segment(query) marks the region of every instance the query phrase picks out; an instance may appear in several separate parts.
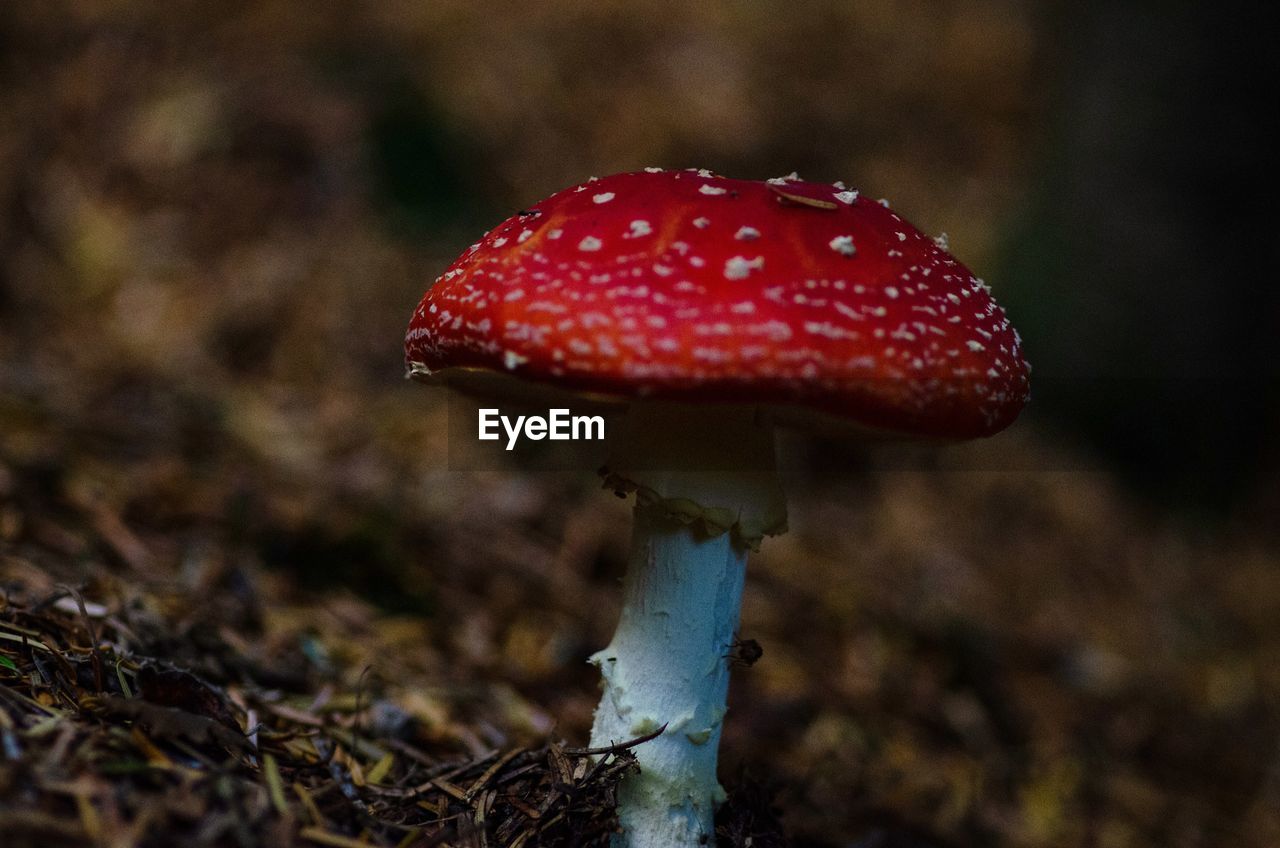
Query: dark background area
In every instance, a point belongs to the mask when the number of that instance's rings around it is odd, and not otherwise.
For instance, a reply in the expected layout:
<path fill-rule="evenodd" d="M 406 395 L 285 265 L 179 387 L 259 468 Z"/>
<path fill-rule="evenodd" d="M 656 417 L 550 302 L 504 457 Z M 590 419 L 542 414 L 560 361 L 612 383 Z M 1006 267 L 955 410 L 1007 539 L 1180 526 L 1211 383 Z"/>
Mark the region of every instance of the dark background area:
<path fill-rule="evenodd" d="M 1075 7 L 1058 21 L 1053 102 L 1046 115 L 1049 129 L 1029 191 L 1025 218 L 1011 225 L 999 262 L 1012 287 L 1007 300 L 1027 324 L 1038 369 L 1037 414 L 1083 433 L 1148 497 L 1218 509 L 1257 495 L 1276 466 L 1280 364 L 1280 289 L 1271 282 L 1277 262 L 1276 211 L 1258 177 L 1273 142 L 1256 107 L 1277 78 L 1277 54 L 1266 45 L 1266 16 L 1253 4 L 1100 4 Z"/>
<path fill-rule="evenodd" d="M 486 721 L 519 739 L 553 732 L 583 741 L 596 689 L 584 656 L 607 639 L 616 610 L 627 510 L 578 474 L 459 472 L 446 466 L 446 398 L 402 381 L 401 344 L 408 317 L 429 281 L 482 232 L 519 208 L 587 177 L 659 164 L 761 179 L 794 171 L 882 197 L 985 277 L 1021 332 L 1033 370 L 1033 402 L 1016 426 L 987 445 L 999 462 L 955 472 L 886 465 L 848 446 L 809 441 L 791 475 L 792 533 L 765 545 L 749 576 L 743 625 L 765 645 L 766 659 L 735 681 L 723 761 L 767 776 L 799 845 L 1273 845 L 1280 841 L 1280 543 L 1271 517 L 1280 506 L 1280 289 L 1275 282 L 1280 225 L 1269 182 L 1276 54 L 1264 9 L 1248 3 L 1062 2 L 562 3 L 484 6 L 463 2 L 154 4 L 150 2 L 5 4 L 0 10 L 0 551 L 6 583 L 53 581 L 176 592 L 175 609 L 208 596 L 261 608 L 248 638 L 283 646 L 305 631 L 337 656 L 316 680 L 352 687 L 366 660 L 383 662 L 388 697 L 426 714 L 422 693 L 446 677 L 488 694 L 447 705 L 457 725 Z M 125 546 L 100 542 L 106 514 L 129 532 Z M 410 620 L 422 643 L 395 642 Z"/>

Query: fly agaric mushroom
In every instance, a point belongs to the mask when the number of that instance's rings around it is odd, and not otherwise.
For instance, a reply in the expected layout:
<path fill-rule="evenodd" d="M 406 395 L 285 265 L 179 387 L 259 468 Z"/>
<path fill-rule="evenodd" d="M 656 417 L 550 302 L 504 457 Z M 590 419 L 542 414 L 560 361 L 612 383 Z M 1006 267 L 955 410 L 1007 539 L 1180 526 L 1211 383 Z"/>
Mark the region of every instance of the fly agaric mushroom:
<path fill-rule="evenodd" d="M 620 433 L 612 434 L 606 486 L 637 495 L 622 617 L 611 644 L 590 659 L 603 673 L 603 696 L 595 714 L 591 744 L 604 747 L 665 729 L 635 750 L 641 773 L 625 778 L 618 792 L 623 845 L 641 848 L 699 845 L 713 838 L 713 807 L 724 795 L 716 779 L 716 760 L 748 551 L 786 529 L 785 503 L 774 465 L 773 424 L 838 427 L 872 437 L 958 440 L 992 435 L 1012 423 L 1028 398 L 1028 370 L 1017 334 L 983 283 L 945 250 L 887 207 L 844 188 L 789 177 L 762 182 L 727 179 L 705 171 L 647 171 L 604 177 L 563 191 L 505 221 L 468 249 L 428 290 L 410 322 L 405 351 L 410 376 L 475 391 L 585 398 L 627 407 Z"/>

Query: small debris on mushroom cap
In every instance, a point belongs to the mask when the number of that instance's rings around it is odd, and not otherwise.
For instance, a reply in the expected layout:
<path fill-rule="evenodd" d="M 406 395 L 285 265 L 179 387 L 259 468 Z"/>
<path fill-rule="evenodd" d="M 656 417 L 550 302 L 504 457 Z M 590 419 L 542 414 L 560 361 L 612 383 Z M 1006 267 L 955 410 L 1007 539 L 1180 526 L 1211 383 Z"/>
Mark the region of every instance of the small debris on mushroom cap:
<path fill-rule="evenodd" d="M 992 434 L 1010 424 L 1027 401 L 1029 372 L 1018 336 L 984 284 L 942 247 L 886 206 L 839 186 L 787 178 L 765 182 L 727 179 L 704 171 L 648 171 L 603 177 L 558 193 L 496 227 L 438 278 L 415 312 L 406 339 L 406 359 L 421 373 L 461 366 L 512 371 L 523 378 L 625 397 L 644 396 L 800 405 L 902 433 L 960 438 Z"/>

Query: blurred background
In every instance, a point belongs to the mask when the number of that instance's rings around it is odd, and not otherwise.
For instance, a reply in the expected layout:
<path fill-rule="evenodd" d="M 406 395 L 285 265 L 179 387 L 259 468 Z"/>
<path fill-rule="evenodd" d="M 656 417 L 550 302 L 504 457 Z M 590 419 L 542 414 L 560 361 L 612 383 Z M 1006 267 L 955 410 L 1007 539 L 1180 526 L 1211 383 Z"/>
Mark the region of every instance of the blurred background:
<path fill-rule="evenodd" d="M 581 475 L 448 471 L 444 396 L 403 382 L 401 347 L 406 320 L 429 281 L 482 232 L 519 208 L 587 177 L 648 166 L 706 167 L 731 176 L 841 180 L 892 205 L 987 279 L 1021 333 L 1034 368 L 1032 406 L 997 444 L 1017 470 L 886 469 L 836 446 L 812 446 L 815 471 L 792 473 L 792 531 L 754 559 L 742 625 L 766 656 L 735 681 L 722 761 L 768 779 L 797 845 L 1260 846 L 1280 844 L 1280 481 L 1280 288 L 1275 283 L 1280 207 L 1262 185 L 1274 152 L 1260 129 L 1278 67 L 1262 12 L 1245 3 L 986 0 L 915 2 L 496 3 L 60 2 L 0 6 L 0 537 L 5 579 L 149 585 L 262 609 L 247 632 L 280 640 L 309 626 L 331 640 L 338 663 L 316 675 L 359 675 L 356 654 L 411 633 L 388 687 L 402 693 L 445 680 L 485 691 L 484 719 L 512 737 L 552 733 L 584 742 L 596 688 L 585 658 L 612 631 L 628 514 Z M 349 646 L 353 617 L 368 628 L 363 649 Z M 479 720 L 450 701 L 454 723 Z"/>

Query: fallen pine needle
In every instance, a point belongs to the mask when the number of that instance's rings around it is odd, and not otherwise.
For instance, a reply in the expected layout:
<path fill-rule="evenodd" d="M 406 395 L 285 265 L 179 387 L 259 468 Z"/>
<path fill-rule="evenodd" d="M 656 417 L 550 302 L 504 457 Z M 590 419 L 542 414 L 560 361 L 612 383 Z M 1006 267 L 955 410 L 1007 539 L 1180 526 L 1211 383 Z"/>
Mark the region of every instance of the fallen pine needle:
<path fill-rule="evenodd" d="M 369 770 L 365 776 L 366 783 L 375 784 L 381 783 L 383 779 L 389 772 L 394 763 L 395 759 L 394 753 L 388 752 Z"/>
<path fill-rule="evenodd" d="M 275 757 L 269 753 L 265 753 L 263 760 L 264 775 L 267 781 L 269 795 L 273 805 L 281 816 L 289 817 L 289 811 L 284 792 L 283 784 Z"/>
<path fill-rule="evenodd" d="M 325 845 L 334 846 L 338 848 L 369 848 L 368 842 L 347 837 L 338 834 L 334 834 L 316 827 L 307 827 L 300 830 L 299 834 L 302 838 Z"/>

